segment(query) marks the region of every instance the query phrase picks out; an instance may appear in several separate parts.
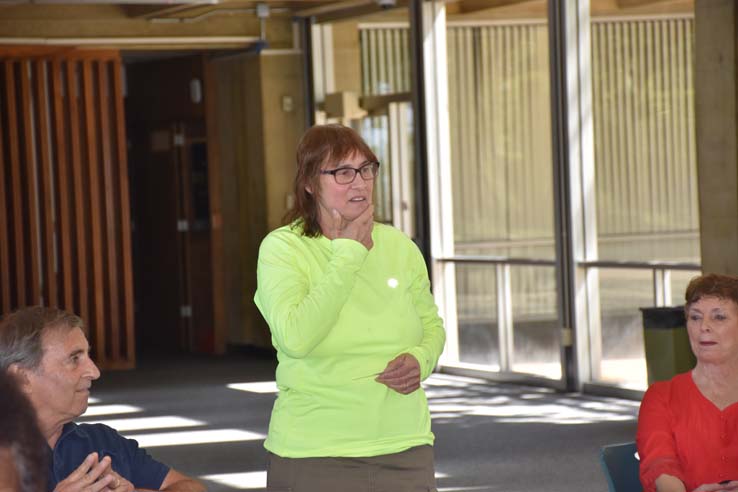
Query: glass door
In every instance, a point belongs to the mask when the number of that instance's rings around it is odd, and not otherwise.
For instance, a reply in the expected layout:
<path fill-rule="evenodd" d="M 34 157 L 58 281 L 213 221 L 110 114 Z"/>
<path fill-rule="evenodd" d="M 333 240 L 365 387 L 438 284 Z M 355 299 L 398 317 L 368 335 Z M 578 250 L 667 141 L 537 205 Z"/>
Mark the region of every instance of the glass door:
<path fill-rule="evenodd" d="M 439 194 L 431 193 L 431 199 L 450 202 L 452 219 L 437 224 L 447 238 L 434 252 L 434 262 L 445 265 L 437 269 L 451 292 L 446 294 L 447 329 L 452 340 L 442 362 L 446 369 L 469 369 L 488 373 L 515 374 L 549 380 L 555 385 L 562 379 L 561 340 L 557 295 L 553 170 L 551 144 L 547 2 L 502 6 L 492 1 L 440 6 L 428 13 L 437 29 L 445 28 L 445 53 L 435 53 L 440 64 L 445 54 L 448 113 L 449 159 L 437 164 L 449 168 L 436 176 Z M 445 23 L 439 21 L 439 16 L 445 16 Z"/>

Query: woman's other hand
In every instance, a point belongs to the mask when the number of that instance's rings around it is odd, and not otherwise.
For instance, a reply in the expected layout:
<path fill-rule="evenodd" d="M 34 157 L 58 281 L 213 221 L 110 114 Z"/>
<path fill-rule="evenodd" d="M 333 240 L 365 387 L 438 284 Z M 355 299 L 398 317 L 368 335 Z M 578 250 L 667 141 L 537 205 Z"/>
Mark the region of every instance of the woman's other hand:
<path fill-rule="evenodd" d="M 732 480 L 734 481 L 716 483 L 710 484 L 703 484 L 692 492 L 731 492 L 738 491 L 738 480 Z"/>
<path fill-rule="evenodd" d="M 416 358 L 410 354 L 404 353 L 389 362 L 383 372 L 379 374 L 375 380 L 402 394 L 409 394 L 420 388 L 420 367 Z"/>
<path fill-rule="evenodd" d="M 352 220 L 347 220 L 335 209 L 331 209 L 331 228 L 329 237 L 353 239 L 363 244 L 367 249 L 371 249 L 373 245 L 371 234 L 373 227 L 373 214 L 374 208 L 373 204 L 369 204 L 367 207 L 359 216 Z"/>
<path fill-rule="evenodd" d="M 681 492 L 686 490 L 685 486 L 681 480 L 674 476 L 666 474 L 662 474 L 657 478 L 655 483 L 657 492 Z M 738 481 L 725 481 L 718 483 L 704 484 L 693 490 L 692 492 L 738 492 Z"/>

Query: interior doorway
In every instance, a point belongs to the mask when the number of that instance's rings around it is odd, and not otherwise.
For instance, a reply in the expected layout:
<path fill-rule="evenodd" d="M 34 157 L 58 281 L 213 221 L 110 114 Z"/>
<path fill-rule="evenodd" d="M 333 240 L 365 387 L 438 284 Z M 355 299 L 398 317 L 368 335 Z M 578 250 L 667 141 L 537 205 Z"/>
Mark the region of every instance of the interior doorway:
<path fill-rule="evenodd" d="M 165 55 L 152 58 L 129 57 L 126 67 L 127 94 L 125 98 L 133 227 L 132 232 L 135 296 L 136 347 L 139 354 L 188 352 L 217 353 L 214 311 L 214 292 L 212 254 L 212 230 L 210 205 L 207 121 L 204 93 L 205 54 L 198 53 L 185 56 Z"/>

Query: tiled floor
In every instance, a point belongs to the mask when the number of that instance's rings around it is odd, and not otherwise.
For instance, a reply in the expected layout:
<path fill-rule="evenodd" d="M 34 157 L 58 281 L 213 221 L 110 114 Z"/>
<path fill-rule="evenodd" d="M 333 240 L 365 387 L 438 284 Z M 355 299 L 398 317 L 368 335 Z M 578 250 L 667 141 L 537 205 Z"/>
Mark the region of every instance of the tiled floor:
<path fill-rule="evenodd" d="M 435 374 L 425 384 L 433 419 L 438 486 L 440 491 L 561 492 L 607 491 L 607 487 L 598 462 L 599 447 L 603 444 L 633 440 L 638 402 L 609 398 L 557 393 L 544 389 Z M 263 490 L 265 480 L 263 443 L 276 390 L 273 380 L 274 360 L 259 354 L 250 356 L 206 357 L 181 357 L 142 363 L 137 371 L 106 373 L 93 388 L 93 403 L 81 421 L 107 422 L 127 436 L 135 438 L 155 456 L 187 474 L 201 478 L 214 491 Z"/>

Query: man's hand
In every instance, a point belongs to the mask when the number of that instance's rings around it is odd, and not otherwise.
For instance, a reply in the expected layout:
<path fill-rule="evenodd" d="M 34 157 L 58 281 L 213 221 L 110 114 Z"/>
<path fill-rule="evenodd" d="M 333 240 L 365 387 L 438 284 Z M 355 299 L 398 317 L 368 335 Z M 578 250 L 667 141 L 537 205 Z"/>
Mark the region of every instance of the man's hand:
<path fill-rule="evenodd" d="M 108 490 L 111 492 L 133 492 L 135 488 L 134 488 L 133 484 L 123 477 L 121 476 L 111 468 L 109 472 L 114 477 L 110 484 L 109 483 Z"/>
<path fill-rule="evenodd" d="M 98 492 L 106 490 L 111 482 L 116 478 L 110 472 L 110 467 L 111 461 L 108 456 L 99 461 L 97 453 L 93 452 L 88 455 L 79 467 L 66 478 L 57 484 L 53 492 Z"/>
<path fill-rule="evenodd" d="M 400 355 L 388 363 L 384 371 L 377 376 L 376 381 L 381 383 L 402 394 L 409 394 L 420 388 L 420 367 L 416 357 L 406 353 Z"/>

